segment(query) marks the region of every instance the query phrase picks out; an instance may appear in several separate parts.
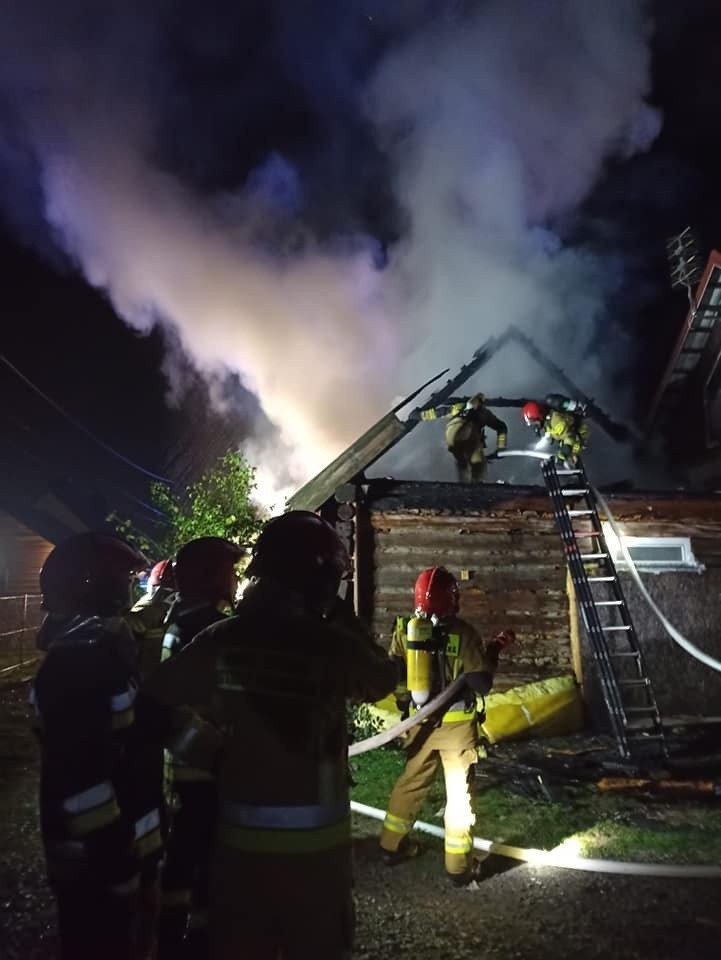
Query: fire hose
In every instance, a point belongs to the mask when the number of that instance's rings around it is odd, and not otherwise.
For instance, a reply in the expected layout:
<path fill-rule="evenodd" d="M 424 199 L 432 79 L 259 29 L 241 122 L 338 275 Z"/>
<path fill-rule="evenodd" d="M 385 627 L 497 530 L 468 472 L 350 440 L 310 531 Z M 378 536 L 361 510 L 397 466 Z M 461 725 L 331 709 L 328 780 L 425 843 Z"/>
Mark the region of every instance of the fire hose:
<path fill-rule="evenodd" d="M 652 877 L 663 877 L 716 879 L 721 878 L 721 867 L 699 864 L 637 863 L 581 857 L 565 849 L 563 844 L 551 851 L 532 848 L 523 848 L 474 837 L 473 842 L 474 849 L 531 864 L 602 873 Z M 382 821 L 386 811 L 351 800 L 351 811 Z M 422 821 L 415 821 L 413 829 L 443 839 L 444 828 Z"/>
<path fill-rule="evenodd" d="M 371 737 L 350 745 L 348 753 L 349 757 L 353 757 L 385 745 L 402 736 L 424 720 L 436 712 L 448 702 L 456 698 L 465 685 L 465 679 L 462 673 L 437 696 L 411 716 L 390 728 Z"/>
<path fill-rule="evenodd" d="M 688 654 L 715 671 L 721 672 L 721 661 L 706 653 L 689 641 L 668 619 L 660 609 L 651 596 L 639 574 L 636 566 L 630 554 L 606 499 L 597 488 L 588 484 L 618 541 L 623 558 L 630 574 L 647 604 L 654 614 L 669 637 Z M 534 450 L 502 450 L 495 453 L 494 457 L 502 458 L 514 456 L 520 456 L 543 460 L 553 457 L 553 453 Z"/>
<path fill-rule="evenodd" d="M 691 865 L 639 863 L 580 857 L 565 850 L 563 845 L 551 851 L 531 848 L 522 848 L 475 837 L 472 841 L 474 849 L 533 864 L 593 872 L 636 876 L 715 879 L 721 878 L 721 867 L 695 864 Z M 590 487 L 619 542 L 624 560 L 642 595 L 670 637 L 689 654 L 717 671 L 721 671 L 721 663 L 691 644 L 668 620 L 655 603 L 648 592 L 625 545 L 606 500 L 595 487 Z M 385 745 L 406 733 L 449 701 L 463 685 L 464 679 L 462 674 L 437 697 L 406 720 L 385 731 L 352 745 L 349 749 L 349 758 Z M 386 811 L 351 800 L 351 810 L 362 815 L 382 820 Z M 545 460 L 554 454 L 530 450 L 503 450 L 494 455 L 499 457 L 522 456 Z M 415 821 L 413 829 L 442 839 L 445 834 L 444 828 L 422 821 Z"/>
<path fill-rule="evenodd" d="M 565 849 L 563 844 L 552 850 L 518 847 L 478 837 L 472 837 L 473 849 L 539 866 L 547 866 L 591 872 L 637 876 L 715 879 L 721 878 L 721 867 L 699 864 L 690 865 L 638 863 L 582 857 Z M 435 698 L 407 719 L 380 733 L 351 745 L 348 752 L 350 758 L 383 746 L 406 733 L 438 710 L 461 690 L 465 682 L 462 674 Z M 352 800 L 349 805 L 353 812 L 382 821 L 387 811 Z M 414 830 L 442 839 L 446 836 L 443 828 L 423 821 L 416 821 L 413 826 Z"/>
<path fill-rule="evenodd" d="M 663 613 L 650 595 L 639 574 L 605 498 L 596 488 L 591 487 L 601 509 L 607 518 L 610 526 L 618 541 L 623 558 L 633 579 L 646 602 L 670 638 L 688 654 L 699 661 L 717 672 L 721 672 L 721 662 L 697 647 L 679 632 Z"/>

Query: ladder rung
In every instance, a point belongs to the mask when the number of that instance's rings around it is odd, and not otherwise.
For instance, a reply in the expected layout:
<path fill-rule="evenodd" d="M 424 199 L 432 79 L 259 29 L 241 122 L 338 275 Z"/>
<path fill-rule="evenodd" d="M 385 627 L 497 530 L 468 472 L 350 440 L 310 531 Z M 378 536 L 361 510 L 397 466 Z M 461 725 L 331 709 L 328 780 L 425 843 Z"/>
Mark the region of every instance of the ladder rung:
<path fill-rule="evenodd" d="M 645 706 L 643 707 L 624 707 L 624 712 L 627 714 L 634 714 L 651 713 L 655 714 L 657 711 L 657 706 Z"/>
<path fill-rule="evenodd" d="M 612 626 L 605 626 L 601 628 L 605 632 L 612 632 L 627 631 L 631 630 L 631 625 L 616 625 Z"/>
<path fill-rule="evenodd" d="M 623 600 L 606 600 L 604 601 L 594 601 L 594 605 L 599 607 L 602 606 L 619 606 L 623 605 Z"/>
<path fill-rule="evenodd" d="M 562 476 L 581 475 L 583 470 L 577 469 L 569 469 L 567 468 L 559 470 L 557 467 L 556 472 L 557 476 Z"/>
<path fill-rule="evenodd" d="M 586 578 L 589 583 L 600 582 L 614 582 L 617 578 L 614 576 L 594 576 Z"/>
<path fill-rule="evenodd" d="M 640 655 L 639 651 L 609 651 L 609 657 L 625 658 L 630 657 L 638 658 Z"/>
<path fill-rule="evenodd" d="M 589 516 L 593 515 L 594 511 L 592 510 L 580 510 L 568 509 L 567 512 L 568 516 L 573 518 L 574 517 Z"/>
<path fill-rule="evenodd" d="M 590 554 L 581 554 L 580 557 L 581 561 L 587 561 L 591 560 L 608 558 L 608 553 L 592 553 Z"/>
<path fill-rule="evenodd" d="M 561 492 L 563 496 L 580 496 L 585 495 L 589 492 L 588 488 L 561 488 Z"/>
<path fill-rule="evenodd" d="M 665 737 L 663 733 L 645 733 L 638 731 L 640 732 L 627 734 L 626 739 L 641 740 L 645 742 L 652 740 L 665 740 Z"/>
<path fill-rule="evenodd" d="M 573 530 L 574 535 L 576 539 L 583 538 L 588 538 L 599 537 L 601 536 L 598 532 L 594 531 L 579 531 Z"/>
<path fill-rule="evenodd" d="M 649 682 L 648 678 L 644 678 L 638 679 L 624 679 L 618 681 L 619 686 L 648 686 Z"/>

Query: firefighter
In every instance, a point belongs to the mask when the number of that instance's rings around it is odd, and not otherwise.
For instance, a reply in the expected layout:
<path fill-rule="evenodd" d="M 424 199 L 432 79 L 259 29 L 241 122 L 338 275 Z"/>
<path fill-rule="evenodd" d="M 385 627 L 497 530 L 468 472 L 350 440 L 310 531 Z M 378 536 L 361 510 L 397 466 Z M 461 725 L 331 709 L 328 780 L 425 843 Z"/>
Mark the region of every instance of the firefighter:
<path fill-rule="evenodd" d="M 125 618 L 133 633 L 136 642 L 139 675 L 141 684 L 160 663 L 165 621 L 172 603 L 175 591 L 172 560 L 165 559 L 155 564 L 149 575 L 145 593 L 133 606 Z M 136 788 L 144 793 L 148 806 L 159 809 L 162 838 L 167 839 L 168 812 L 163 789 L 163 750 L 160 744 L 149 739 L 136 723 L 131 734 Z M 164 850 L 160 847 L 154 856 L 145 858 L 141 878 L 141 898 L 137 937 L 139 949 L 142 955 L 149 953 L 154 945 L 159 911 L 158 867 Z"/>
<path fill-rule="evenodd" d="M 158 926 L 158 960 L 177 958 L 183 948 L 189 956 L 199 957 L 207 954 L 208 871 L 216 819 L 217 791 L 210 772 L 173 759 L 168 766 L 168 792 L 172 794 L 174 810 L 162 873 L 160 916 Z M 203 537 L 188 542 L 178 552 L 173 573 L 178 594 L 166 619 L 162 648 L 162 660 L 176 655 L 204 628 L 225 618 L 233 603 L 238 581 L 236 567 L 245 552 L 243 548 L 221 537 Z"/>
<path fill-rule="evenodd" d="M 557 449 L 556 456 L 560 461 L 575 464 L 577 458 L 587 445 L 590 431 L 584 420 L 587 408 L 582 401 L 571 399 L 559 394 L 547 394 L 544 404 L 529 400 L 521 410 L 522 417 L 527 426 L 531 426 L 539 437 L 555 443 Z"/>
<path fill-rule="evenodd" d="M 395 693 L 402 708 L 404 699 L 412 711 L 434 697 L 463 672 L 467 682 L 464 697 L 441 708 L 441 714 L 425 720 L 409 733 L 405 744 L 407 762 L 391 793 L 380 841 L 384 863 L 390 867 L 418 853 L 418 846 L 409 839 L 410 831 L 440 765 L 443 769 L 446 791 L 445 822 L 445 867 L 448 877 L 455 886 L 465 886 L 474 880 L 476 869 L 471 854 L 473 816 L 469 782 L 471 766 L 477 761 L 477 696 L 486 694 L 491 689 L 501 647 L 513 638 L 512 631 L 505 631 L 484 647 L 478 634 L 472 626 L 458 617 L 459 591 L 455 577 L 442 566 L 423 570 L 415 583 L 415 617 L 409 621 L 399 620 L 388 653 L 406 667 L 406 677 Z"/>
<path fill-rule="evenodd" d="M 374 701 L 390 693 L 397 680 L 396 666 L 366 634 L 353 613 L 336 595 L 349 563 L 347 551 L 333 528 L 313 513 L 293 511 L 270 520 L 258 536 L 248 573 L 255 581 L 232 618 L 206 629 L 192 644 L 160 668 L 146 692 L 155 704 L 178 709 L 182 704 L 216 705 L 211 715 L 223 732 L 222 747 L 211 761 L 215 744 L 207 725 L 194 718 L 177 732 L 174 749 L 184 755 L 206 753 L 206 763 L 214 763 L 220 795 L 220 817 L 213 863 L 210 923 L 216 958 L 272 958 L 334 960 L 349 955 L 352 930 L 349 791 L 345 699 Z"/>
<path fill-rule="evenodd" d="M 136 931 L 144 857 L 156 857 L 161 846 L 158 809 L 146 806 L 144 792 L 137 789 L 132 746 L 134 703 L 138 680 L 135 642 L 122 614 L 131 606 L 131 575 L 147 566 L 146 558 L 123 539 L 103 533 L 81 533 L 62 542 L 50 553 L 40 573 L 40 587 L 47 616 L 38 634 L 38 647 L 45 653 L 31 690 L 41 748 L 40 821 L 49 879 L 57 902 L 61 956 L 67 960 L 136 959 Z"/>
<path fill-rule="evenodd" d="M 495 431 L 497 436 L 497 450 L 505 449 L 507 438 L 507 427 L 505 423 L 493 415 L 485 405 L 485 397 L 483 393 L 478 393 L 468 398 L 450 398 L 446 403 L 422 410 L 420 416 L 422 420 L 434 420 L 441 417 L 450 417 L 445 433 L 446 444 L 455 461 L 459 482 L 480 481 L 484 479 L 487 468 L 487 460 L 485 452 L 485 427 Z"/>
<path fill-rule="evenodd" d="M 140 660 L 140 672 L 142 677 L 147 677 L 160 662 L 163 636 L 165 631 L 164 625 L 174 597 L 175 591 L 172 560 L 164 559 L 154 565 L 148 578 L 146 591 L 140 599 L 133 605 L 126 618 L 137 640 Z"/>

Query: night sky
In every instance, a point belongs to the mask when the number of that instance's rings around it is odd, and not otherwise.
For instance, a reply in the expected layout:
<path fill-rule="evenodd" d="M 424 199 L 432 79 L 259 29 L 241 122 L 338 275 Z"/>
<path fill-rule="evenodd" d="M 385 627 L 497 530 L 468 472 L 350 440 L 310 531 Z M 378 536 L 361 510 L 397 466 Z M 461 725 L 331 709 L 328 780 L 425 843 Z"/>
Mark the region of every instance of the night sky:
<path fill-rule="evenodd" d="M 8 3 L 12 55 L 0 48 L 0 171 L 6 190 L 0 209 L 0 250 L 3 267 L 2 354 L 88 428 L 145 469 L 185 481 L 235 440 L 273 435 L 262 391 L 257 399 L 252 369 L 244 387 L 234 374 L 213 375 L 208 389 L 194 361 L 184 360 L 171 320 L 157 308 L 142 334 L 118 317 L 118 301 L 85 252 L 54 225 L 42 164 L 72 156 L 75 142 L 67 133 L 82 116 L 103 117 L 103 134 L 122 145 L 136 104 L 150 101 L 151 131 L 142 130 L 149 163 L 197 199 L 206 199 L 217 219 L 205 225 L 209 237 L 230 217 L 259 255 L 282 265 L 302 258 L 310 243 L 341 258 L 361 246 L 379 275 L 393 267 L 414 229 L 412 211 L 397 184 L 398 146 L 369 121 L 365 93 L 379 65 L 422 31 L 451 30 L 494 3 L 405 1 L 390 15 L 381 2 L 257 2 L 70 4 L 61 24 L 52 5 Z M 718 175 L 721 170 L 721 98 L 717 82 L 721 53 L 721 8 L 709 0 L 646 5 L 653 23 L 648 104 L 661 110 L 664 122 L 651 147 L 627 159 L 609 155 L 593 190 L 551 222 L 560 243 L 593 251 L 615 273 L 590 335 L 613 389 L 628 393 L 626 414 L 641 413 L 685 314 L 685 297 L 668 287 L 664 248 L 666 238 L 692 224 L 705 251 L 721 244 Z M 0 365 L 0 425 L 7 464 L 0 495 L 15 502 L 50 488 L 73 500 L 96 525 L 111 506 L 143 520 L 147 478 L 100 449 Z M 47 51 L 57 51 L 61 79 L 69 78 L 65 98 L 80 97 L 64 116 L 44 89 Z M 351 410 L 359 384 L 341 371 L 331 393 Z M 612 330 L 623 329 L 623 364 L 603 356 Z M 316 420 L 329 405 L 323 399 L 310 408 Z M 321 336 L 317 339 L 318 364 L 327 359 Z M 470 355 L 482 336 L 459 345 Z M 358 361 L 352 347 L 345 357 L 350 368 Z M 91 237 L 102 237 L 102 223 L 93 223 Z M 393 346 L 402 356 L 404 329 Z M 528 3 L 517 4 L 521 19 Z"/>

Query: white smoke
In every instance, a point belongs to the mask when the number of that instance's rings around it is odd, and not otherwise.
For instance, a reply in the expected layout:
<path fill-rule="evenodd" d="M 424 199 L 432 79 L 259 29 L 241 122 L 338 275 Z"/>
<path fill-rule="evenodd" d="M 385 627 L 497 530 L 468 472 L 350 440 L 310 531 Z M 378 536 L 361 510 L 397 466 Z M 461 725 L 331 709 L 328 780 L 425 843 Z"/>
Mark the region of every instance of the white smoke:
<path fill-rule="evenodd" d="M 392 54 L 377 73 L 367 106 L 395 157 L 397 189 L 411 215 L 412 227 L 392 258 L 389 282 L 396 312 L 412 317 L 413 331 L 404 368 L 404 387 L 443 367 L 459 368 L 489 336 L 502 334 L 512 322 L 524 331 L 588 393 L 623 417 L 626 398 L 608 388 L 609 375 L 621 371 L 628 356 L 625 335 L 607 314 L 606 302 L 619 280 L 609 264 L 589 249 L 563 246 L 563 229 L 609 165 L 648 148 L 660 129 L 660 114 L 645 103 L 650 84 L 648 32 L 640 4 L 613 2 L 596 5 L 568 1 L 483 4 L 475 16 L 429 29 Z M 525 352 L 508 346 L 462 389 L 484 391 L 487 395 L 530 396 L 560 389 Z M 420 429 L 434 439 L 421 443 L 418 430 L 376 469 L 446 480 L 454 476 L 451 459 L 442 455 L 442 427 Z M 529 441 L 516 411 L 507 410 L 512 445 L 525 446 Z"/>
<path fill-rule="evenodd" d="M 119 313 L 138 331 L 166 324 L 198 370 L 212 378 L 233 370 L 259 396 L 263 409 L 279 429 L 278 443 L 261 437 L 262 473 L 268 485 L 285 486 L 279 475 L 300 482 L 317 471 L 389 407 L 392 399 L 443 367 L 462 364 L 482 341 L 514 321 L 569 364 L 584 366 L 581 385 L 591 393 L 608 367 L 589 359 L 589 344 L 604 313 L 604 265 L 588 251 L 565 248 L 561 240 L 564 221 L 589 194 L 608 162 L 646 148 L 659 129 L 659 118 L 644 102 L 649 83 L 648 40 L 640 3 L 618 0 L 595 4 L 566 0 L 479 3 L 475 15 L 434 19 L 389 53 L 363 94 L 364 108 L 393 160 L 396 193 L 408 214 L 409 231 L 390 251 L 387 269 L 375 267 L 373 243 L 358 237 L 321 245 L 295 225 L 283 254 L 277 254 L 276 232 L 290 228 L 276 207 L 301 206 L 303 186 L 289 161 L 275 156 L 233 197 L 210 197 L 195 191 L 157 163 L 152 146 L 157 118 L 127 69 L 114 85 L 112 65 L 80 64 L 59 40 L 56 54 L 40 65 L 44 80 L 28 103 L 27 133 L 40 165 L 47 218 L 90 282 L 107 293 Z M 527 391 L 538 372 L 522 362 L 490 368 L 484 390 Z M 10 35 L 8 46 L 29 38 Z"/>
<path fill-rule="evenodd" d="M 416 354 L 406 368 L 417 376 L 428 370 L 428 357 L 438 356 L 460 365 L 488 335 L 503 332 L 512 321 L 539 338 L 561 332 L 563 357 L 581 357 L 594 331 L 593 315 L 603 310 L 603 266 L 589 252 L 564 248 L 554 232 L 591 192 L 609 160 L 647 149 L 661 126 L 658 114 L 643 102 L 650 86 L 648 37 L 639 5 L 620 0 L 597 5 L 565 1 L 510 3 L 484 3 L 476 17 L 430 29 L 390 56 L 379 72 L 370 94 L 369 109 L 395 155 L 397 188 L 413 218 L 411 230 L 392 261 L 393 285 L 417 327 Z"/>

